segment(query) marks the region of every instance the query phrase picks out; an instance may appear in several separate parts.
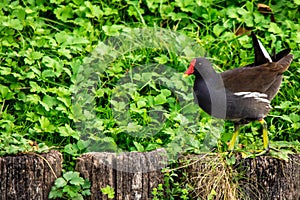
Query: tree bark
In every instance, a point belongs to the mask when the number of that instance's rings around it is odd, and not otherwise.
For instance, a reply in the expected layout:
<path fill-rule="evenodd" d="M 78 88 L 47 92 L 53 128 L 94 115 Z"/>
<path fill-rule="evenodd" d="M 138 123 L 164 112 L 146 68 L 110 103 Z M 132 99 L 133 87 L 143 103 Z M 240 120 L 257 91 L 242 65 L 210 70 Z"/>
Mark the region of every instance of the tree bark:
<path fill-rule="evenodd" d="M 115 153 L 94 152 L 85 154 L 78 158 L 76 166 L 76 170 L 80 172 L 82 177 L 90 179 L 91 185 L 91 195 L 85 199 L 104 199 L 104 200 L 108 199 L 107 195 L 101 192 L 101 188 L 108 186 L 112 187 L 115 191 L 114 200 L 144 200 L 151 199 L 152 195 L 151 193 L 153 189 L 158 186 L 158 184 L 163 182 L 163 178 L 164 176 L 161 170 L 165 165 L 166 158 L 164 150 L 158 148 L 158 150 L 146 153 L 134 152 L 117 154 Z"/>
<path fill-rule="evenodd" d="M 252 200 L 300 200 L 300 154 L 289 155 L 289 160 L 287 161 L 268 156 L 262 156 L 254 158 L 238 158 L 233 166 L 227 164 L 226 158 L 216 156 L 200 155 L 191 155 L 181 159 L 182 166 L 181 173 L 187 173 L 186 177 L 182 178 L 182 181 L 186 181 L 191 185 L 193 185 L 194 189 L 192 194 L 193 198 L 202 197 L 200 198 L 206 199 L 209 197 L 213 197 L 213 199 L 239 199 L 243 200 L 247 199 Z"/>
<path fill-rule="evenodd" d="M 57 151 L 53 151 L 39 155 L 32 153 L 10 156 L 0 157 L 0 200 L 10 199 L 27 200 L 33 199 L 36 200 L 43 200 L 48 199 L 48 195 L 54 182 L 57 177 L 61 175 L 62 167 L 62 158 L 61 154 Z"/>
<path fill-rule="evenodd" d="M 280 160 L 272 157 L 264 156 L 258 157 L 254 159 L 239 159 L 239 165 L 236 166 L 237 171 L 241 172 L 246 172 L 243 179 L 241 181 L 241 187 L 244 193 L 249 194 L 250 199 L 254 199 L 287 200 L 300 200 L 300 154 L 296 154 L 291 156 L 290 154 L 289 161 Z"/>
<path fill-rule="evenodd" d="M 178 159 L 179 164 L 174 171 L 178 176 L 181 184 L 187 183 L 194 188 L 190 193 L 191 199 L 210 199 L 219 200 L 223 199 L 232 200 L 300 200 L 300 154 L 290 155 L 288 162 L 269 156 L 263 156 L 245 159 L 238 157 L 234 164 L 228 164 L 229 159 L 215 154 L 191 155 L 183 156 Z M 78 158 L 76 168 L 84 178 L 88 178 L 91 183 L 91 193 L 93 194 L 85 199 L 108 199 L 107 195 L 101 192 L 101 188 L 108 186 L 112 187 L 115 191 L 114 200 L 146 200 L 152 198 L 151 192 L 159 183 L 163 183 L 164 174 L 160 171 L 165 166 L 166 160 L 165 151 L 161 149 L 155 151 L 142 153 L 135 152 L 118 154 L 112 153 L 87 153 Z"/>

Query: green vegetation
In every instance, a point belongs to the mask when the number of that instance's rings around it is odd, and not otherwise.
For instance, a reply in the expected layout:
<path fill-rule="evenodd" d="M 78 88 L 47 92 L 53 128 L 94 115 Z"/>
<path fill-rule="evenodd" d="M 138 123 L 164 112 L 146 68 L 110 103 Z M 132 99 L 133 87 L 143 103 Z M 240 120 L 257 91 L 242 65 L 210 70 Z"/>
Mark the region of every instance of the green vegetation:
<path fill-rule="evenodd" d="M 113 199 L 115 194 L 114 189 L 108 185 L 106 187 L 102 188 L 101 187 L 101 191 L 103 194 L 107 194 L 107 196 L 109 199 Z"/>
<path fill-rule="evenodd" d="M 254 56 L 251 39 L 247 34 L 237 35 L 237 31 L 254 30 L 270 53 L 274 47 L 277 52 L 290 46 L 294 55 L 294 60 L 284 78 L 281 90 L 272 102 L 273 109 L 266 119 L 269 126 L 269 136 L 271 140 L 271 146 L 287 153 L 300 150 L 300 82 L 300 1 L 230 1 L 208 0 L 201 1 L 183 0 L 170 1 L 166 0 L 125 1 L 43 0 L 5 0 L 0 3 L 0 155 L 15 154 L 19 152 L 44 151 L 50 148 L 60 149 L 64 157 L 64 178 L 57 180 L 52 197 L 61 197 L 63 191 L 66 198 L 74 192 L 79 195 L 87 185 L 81 179 L 79 185 L 66 177 L 68 171 L 73 173 L 76 157 L 87 151 L 149 151 L 160 147 L 171 148 L 174 155 L 180 152 L 192 152 L 197 153 L 213 149 L 220 152 L 227 149 L 226 143 L 231 137 L 233 126 L 229 122 L 223 123 L 212 119 L 193 103 L 193 96 L 191 90 L 192 79 L 183 80 L 182 75 L 192 57 L 208 55 L 218 71 L 239 67 L 253 62 Z M 251 124 L 242 129 L 239 142 L 245 151 L 262 148 L 260 125 Z M 264 3 L 272 8 L 276 22 L 271 22 L 270 14 L 262 14 L 257 7 L 258 3 Z M 179 194 L 186 198 L 186 188 Z M 156 196 L 160 193 L 159 187 Z"/>
<path fill-rule="evenodd" d="M 70 199 L 83 200 L 84 195 L 85 196 L 90 195 L 90 184 L 88 180 L 84 180 L 83 178 L 79 176 L 79 172 L 67 171 L 69 172 L 64 173 L 63 176 L 56 179 L 55 184 L 52 188 L 49 194 L 49 198 L 52 199 L 58 199 L 56 198 L 63 199 Z"/>

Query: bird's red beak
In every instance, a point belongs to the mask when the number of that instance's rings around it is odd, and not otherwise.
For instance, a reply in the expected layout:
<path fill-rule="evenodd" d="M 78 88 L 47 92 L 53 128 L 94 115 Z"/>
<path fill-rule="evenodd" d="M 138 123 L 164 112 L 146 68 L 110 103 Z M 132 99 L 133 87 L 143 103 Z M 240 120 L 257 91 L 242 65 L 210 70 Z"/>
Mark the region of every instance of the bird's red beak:
<path fill-rule="evenodd" d="M 186 77 L 194 73 L 194 68 L 196 63 L 196 59 L 193 59 L 190 64 L 189 67 L 184 74 L 185 78 Z"/>

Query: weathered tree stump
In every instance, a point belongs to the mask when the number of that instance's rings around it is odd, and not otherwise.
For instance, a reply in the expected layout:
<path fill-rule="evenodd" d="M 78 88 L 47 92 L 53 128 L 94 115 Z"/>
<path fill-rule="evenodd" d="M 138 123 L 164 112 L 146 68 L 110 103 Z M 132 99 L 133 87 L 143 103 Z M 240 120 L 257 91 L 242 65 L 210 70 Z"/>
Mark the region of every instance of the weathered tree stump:
<path fill-rule="evenodd" d="M 48 195 L 54 182 L 57 177 L 61 175 L 62 167 L 62 158 L 61 154 L 57 151 L 51 151 L 48 153 L 44 153 L 39 155 L 32 153 L 10 156 L 0 157 L 0 200 L 10 199 L 27 200 L 33 199 L 36 200 L 43 200 L 48 199 Z"/>
<path fill-rule="evenodd" d="M 181 160 L 183 173 L 188 175 L 181 180 L 188 182 L 195 187 L 193 194 L 192 194 L 195 199 L 198 197 L 205 199 L 210 196 L 213 199 L 228 199 L 232 200 L 237 199 L 246 200 L 244 199 L 255 200 L 300 200 L 300 154 L 290 155 L 289 162 L 268 156 L 263 156 L 252 158 L 243 159 L 241 158 L 237 159 L 236 163 L 233 167 L 227 164 L 226 163 L 226 159 L 216 155 L 192 155 L 185 157 Z"/>
<path fill-rule="evenodd" d="M 151 199 L 152 195 L 151 193 L 153 189 L 158 186 L 158 184 L 163 182 L 163 178 L 164 176 L 161 170 L 165 165 L 166 159 L 165 152 L 162 148 L 155 151 L 143 153 L 138 152 L 122 153 L 118 154 L 114 153 L 95 152 L 84 154 L 77 160 L 76 170 L 80 172 L 82 177 L 90 179 L 91 185 L 91 196 L 87 197 L 87 199 L 108 199 L 107 195 L 106 195 L 101 192 L 101 188 L 108 186 L 114 188 L 115 194 L 115 200 L 144 200 Z"/>
<path fill-rule="evenodd" d="M 241 181 L 241 187 L 244 193 L 248 194 L 251 200 L 254 199 L 259 199 L 266 200 L 264 199 L 277 200 L 300 200 L 300 154 L 296 154 L 291 156 L 290 154 L 289 161 L 280 160 L 272 157 L 264 156 L 258 157 L 254 159 L 239 159 L 239 165 L 236 166 L 236 170 L 241 173 L 245 172 L 244 178 Z"/>

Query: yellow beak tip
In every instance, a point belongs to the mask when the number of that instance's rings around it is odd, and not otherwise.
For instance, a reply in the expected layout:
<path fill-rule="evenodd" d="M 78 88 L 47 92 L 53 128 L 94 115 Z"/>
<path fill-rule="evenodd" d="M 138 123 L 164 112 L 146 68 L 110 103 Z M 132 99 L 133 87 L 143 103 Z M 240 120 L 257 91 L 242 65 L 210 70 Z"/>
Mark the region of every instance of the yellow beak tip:
<path fill-rule="evenodd" d="M 183 78 L 185 78 L 189 76 L 188 74 L 183 74 Z"/>

